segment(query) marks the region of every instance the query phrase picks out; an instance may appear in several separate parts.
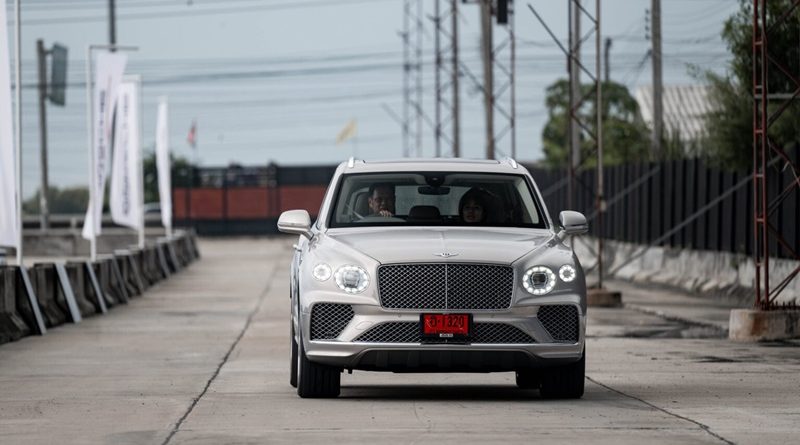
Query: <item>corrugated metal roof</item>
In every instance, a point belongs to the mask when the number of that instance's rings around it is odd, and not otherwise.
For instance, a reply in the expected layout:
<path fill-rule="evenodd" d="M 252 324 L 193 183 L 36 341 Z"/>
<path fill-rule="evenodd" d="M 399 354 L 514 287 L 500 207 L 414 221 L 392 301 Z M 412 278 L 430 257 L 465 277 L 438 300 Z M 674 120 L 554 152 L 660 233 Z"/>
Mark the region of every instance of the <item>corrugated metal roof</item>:
<path fill-rule="evenodd" d="M 663 110 L 664 130 L 668 136 L 672 137 L 675 130 L 679 130 L 681 141 L 694 141 L 700 139 L 705 132 L 705 126 L 703 116 L 711 110 L 711 105 L 708 99 L 709 87 L 704 85 L 685 85 L 681 86 L 663 86 Z M 652 103 L 652 86 L 643 86 L 636 89 L 635 97 L 643 120 L 651 129 L 653 124 Z"/>

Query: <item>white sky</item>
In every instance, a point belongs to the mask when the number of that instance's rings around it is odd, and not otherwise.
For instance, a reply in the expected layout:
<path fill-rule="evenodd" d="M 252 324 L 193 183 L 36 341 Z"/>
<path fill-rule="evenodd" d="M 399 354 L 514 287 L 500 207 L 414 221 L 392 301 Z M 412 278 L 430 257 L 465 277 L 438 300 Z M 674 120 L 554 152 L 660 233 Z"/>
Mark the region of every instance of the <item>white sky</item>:
<path fill-rule="evenodd" d="M 402 46 L 399 34 L 403 25 L 402 0 L 118 0 L 118 43 L 141 48 L 130 56 L 128 73 L 144 76 L 143 141 L 148 152 L 153 148 L 157 96 L 168 95 L 170 102 L 170 138 L 175 154 L 191 156 L 185 139 L 192 119 L 198 120 L 199 159 L 202 165 L 256 164 L 334 164 L 351 155 L 357 144 L 335 145 L 336 134 L 352 117 L 358 121 L 357 156 L 370 159 L 402 156 L 401 126 L 383 109 L 384 104 L 400 114 L 402 110 Z M 55 41 L 70 47 L 67 107 L 48 107 L 51 185 L 78 185 L 86 183 L 87 165 L 84 71 L 87 44 L 108 42 L 107 0 L 23 0 L 23 86 L 36 83 L 35 40 L 42 37 L 48 47 Z M 719 35 L 724 20 L 739 7 L 737 0 L 662 0 L 665 84 L 686 84 L 696 82 L 687 74 L 686 63 L 694 63 L 705 69 L 724 70 L 729 57 Z M 517 0 L 515 21 L 518 40 L 517 99 L 517 160 L 527 161 L 541 158 L 541 130 L 546 120 L 544 93 L 546 86 L 565 74 L 565 59 L 523 1 Z M 641 63 L 649 46 L 645 30 L 645 13 L 650 0 L 603 0 L 603 36 L 612 37 L 611 78 L 632 87 L 651 83 L 650 62 Z M 483 100 L 468 77 L 461 77 L 462 151 L 464 157 L 484 156 Z M 39 186 L 38 112 L 35 88 L 24 89 L 24 195 L 31 195 Z M 480 79 L 478 6 L 462 3 L 460 28 L 462 60 Z M 556 34 L 566 42 L 567 0 L 529 0 Z M 433 26 L 426 18 L 423 107 L 433 117 Z M 433 131 L 425 126 L 422 150 L 427 157 L 434 154 Z M 593 70 L 594 41 L 584 48 L 584 59 Z M 432 12 L 435 0 L 423 0 L 425 9 Z M 509 154 L 507 137 L 497 147 Z M 13 19 L 13 2 L 8 0 L 9 19 Z M 499 115 L 495 127 L 505 125 Z M 592 11 L 595 1 L 584 1 Z"/>

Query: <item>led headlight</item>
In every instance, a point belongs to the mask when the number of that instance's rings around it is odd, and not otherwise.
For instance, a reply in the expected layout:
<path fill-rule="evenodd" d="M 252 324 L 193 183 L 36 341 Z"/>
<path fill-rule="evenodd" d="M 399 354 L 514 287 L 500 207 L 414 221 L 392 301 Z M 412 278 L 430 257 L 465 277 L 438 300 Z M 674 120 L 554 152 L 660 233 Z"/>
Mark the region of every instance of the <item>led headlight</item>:
<path fill-rule="evenodd" d="M 330 266 L 324 263 L 318 263 L 313 269 L 312 274 L 314 278 L 320 281 L 325 281 L 329 279 L 332 275 L 332 270 Z"/>
<path fill-rule="evenodd" d="M 571 282 L 575 279 L 576 275 L 576 271 L 574 267 L 567 264 L 560 267 L 559 272 L 559 277 L 562 281 L 567 282 Z"/>
<path fill-rule="evenodd" d="M 350 265 L 346 265 L 337 269 L 334 276 L 337 286 L 345 292 L 353 294 L 361 292 L 369 285 L 369 276 L 365 270 L 358 266 Z"/>
<path fill-rule="evenodd" d="M 555 273 L 549 268 L 544 266 L 536 266 L 527 270 L 523 277 L 523 285 L 526 291 L 535 295 L 543 295 L 548 293 L 555 287 L 556 281 Z"/>

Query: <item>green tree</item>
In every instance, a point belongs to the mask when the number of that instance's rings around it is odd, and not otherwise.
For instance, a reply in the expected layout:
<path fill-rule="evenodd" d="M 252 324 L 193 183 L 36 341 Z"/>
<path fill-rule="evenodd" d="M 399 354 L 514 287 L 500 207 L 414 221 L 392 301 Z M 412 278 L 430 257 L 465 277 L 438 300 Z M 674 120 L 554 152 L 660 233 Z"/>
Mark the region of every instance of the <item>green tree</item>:
<path fill-rule="evenodd" d="M 752 41 L 753 31 L 753 5 L 751 0 L 740 0 L 740 9 L 726 21 L 721 35 L 732 55 L 727 74 L 721 75 L 707 72 L 702 75 L 710 84 L 710 99 L 714 110 L 706 116 L 707 135 L 702 146 L 704 155 L 711 163 L 732 169 L 752 168 L 753 112 L 753 99 L 752 95 L 753 75 Z M 791 8 L 792 0 L 770 0 L 767 4 L 767 23 L 772 29 L 769 35 L 769 51 L 773 58 L 784 64 L 788 71 L 796 76 L 800 75 L 800 16 L 795 12 L 779 25 L 777 19 Z M 800 101 L 794 100 L 770 128 L 769 135 L 778 144 L 785 145 L 798 140 L 797 124 L 800 120 Z M 770 64 L 768 80 L 768 94 L 793 93 L 798 87 L 779 68 Z M 769 103 L 770 111 L 774 111 L 783 103 L 778 101 Z"/>
<path fill-rule="evenodd" d="M 625 86 L 614 82 L 604 82 L 602 86 L 604 115 L 603 126 L 604 164 L 610 165 L 647 159 L 649 155 L 649 139 L 648 130 L 638 115 L 638 105 Z M 568 152 L 567 128 L 569 116 L 569 82 L 565 79 L 560 79 L 546 89 L 546 103 L 549 117 L 542 134 L 545 163 L 553 168 L 567 166 Z M 592 133 L 596 133 L 596 124 L 595 113 L 596 99 L 593 93 L 594 84 L 586 84 L 581 87 L 583 95 L 588 96 L 583 106 L 578 112 Z M 583 166 L 594 165 L 594 143 L 584 133 L 581 138 L 581 151 L 582 159 L 587 159 Z"/>
<path fill-rule="evenodd" d="M 85 187 L 69 187 L 65 188 L 49 187 L 47 196 L 49 210 L 51 214 L 80 214 L 85 213 L 88 206 L 88 189 Z M 23 202 L 23 212 L 29 214 L 40 214 L 40 195 L 41 191 L 37 190 L 36 194 Z"/>
<path fill-rule="evenodd" d="M 160 202 L 159 196 L 157 171 L 155 157 L 155 153 L 150 153 L 144 157 L 143 161 L 144 177 L 145 203 Z M 172 172 L 171 179 L 173 187 L 187 187 L 191 181 L 193 165 L 185 158 L 178 156 L 171 155 L 171 168 Z"/>

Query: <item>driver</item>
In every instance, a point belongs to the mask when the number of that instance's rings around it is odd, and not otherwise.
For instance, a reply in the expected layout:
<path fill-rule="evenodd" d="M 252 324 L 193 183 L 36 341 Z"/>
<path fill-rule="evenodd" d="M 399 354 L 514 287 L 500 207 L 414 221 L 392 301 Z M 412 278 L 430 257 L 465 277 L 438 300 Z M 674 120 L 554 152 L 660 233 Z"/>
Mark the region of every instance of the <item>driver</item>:
<path fill-rule="evenodd" d="M 368 204 L 370 211 L 370 216 L 393 217 L 395 212 L 395 192 L 393 184 L 385 183 L 377 183 L 370 186 L 369 193 Z"/>

